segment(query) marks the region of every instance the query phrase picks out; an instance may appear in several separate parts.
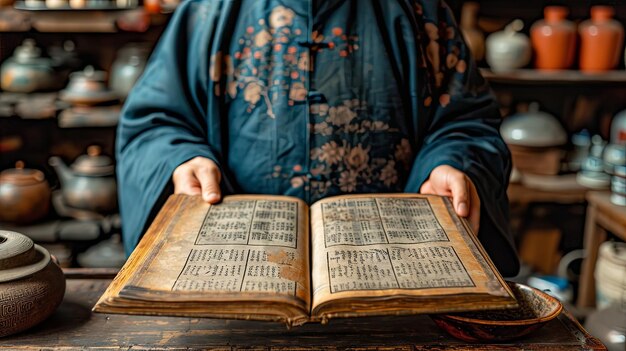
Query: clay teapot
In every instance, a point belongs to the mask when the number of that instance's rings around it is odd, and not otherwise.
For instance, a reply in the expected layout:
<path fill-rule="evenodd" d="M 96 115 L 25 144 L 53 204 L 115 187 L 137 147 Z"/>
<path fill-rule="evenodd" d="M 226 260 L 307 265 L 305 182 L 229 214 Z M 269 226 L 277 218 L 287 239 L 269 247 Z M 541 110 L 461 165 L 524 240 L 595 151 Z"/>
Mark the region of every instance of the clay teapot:
<path fill-rule="evenodd" d="M 23 224 L 34 222 L 46 216 L 48 212 L 50 203 L 51 191 L 43 173 L 38 170 L 24 168 L 24 162 L 18 161 L 14 169 L 3 170 L 0 174 L 0 221 L 5 221 Z"/>
<path fill-rule="evenodd" d="M 13 56 L 6 60 L 1 67 L 1 87 L 3 91 L 22 93 L 28 93 L 37 91 L 50 89 L 54 87 L 56 79 L 56 74 L 53 68 L 53 62 L 50 58 L 42 57 L 41 53 L 41 49 L 37 47 L 34 39 L 25 39 L 21 45 L 15 49 Z"/>
<path fill-rule="evenodd" d="M 90 146 L 87 150 L 87 155 L 79 156 L 71 166 L 71 168 L 66 166 L 60 158 L 55 156 L 50 158 L 49 163 L 54 168 L 58 175 L 61 183 L 63 199 L 68 206 L 80 209 L 102 213 L 110 213 L 116 210 L 117 206 L 117 194 L 113 160 L 107 156 L 101 155 L 101 148 L 98 146 Z"/>
<path fill-rule="evenodd" d="M 65 290 L 65 280 L 62 270 L 52 261 L 49 252 L 35 243 L 28 237 L 19 233 L 0 230 L 0 297 L 2 297 L 2 307 L 0 315 L 0 337 L 16 333 L 29 328 L 41 322 L 50 316 L 59 305 L 63 298 Z"/>

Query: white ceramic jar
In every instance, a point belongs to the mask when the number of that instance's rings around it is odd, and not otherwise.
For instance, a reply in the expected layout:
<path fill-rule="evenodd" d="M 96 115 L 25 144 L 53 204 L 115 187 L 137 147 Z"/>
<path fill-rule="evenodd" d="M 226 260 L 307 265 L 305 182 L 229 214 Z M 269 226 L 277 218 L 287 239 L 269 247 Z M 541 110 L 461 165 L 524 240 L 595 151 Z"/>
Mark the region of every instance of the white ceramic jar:
<path fill-rule="evenodd" d="M 532 54 L 531 46 L 529 38 L 525 35 L 519 32 L 525 26 L 521 20 L 517 19 L 511 23 L 502 31 L 491 34 L 486 41 L 486 60 L 493 71 L 498 72 L 506 71 L 523 67 L 529 64 Z"/>

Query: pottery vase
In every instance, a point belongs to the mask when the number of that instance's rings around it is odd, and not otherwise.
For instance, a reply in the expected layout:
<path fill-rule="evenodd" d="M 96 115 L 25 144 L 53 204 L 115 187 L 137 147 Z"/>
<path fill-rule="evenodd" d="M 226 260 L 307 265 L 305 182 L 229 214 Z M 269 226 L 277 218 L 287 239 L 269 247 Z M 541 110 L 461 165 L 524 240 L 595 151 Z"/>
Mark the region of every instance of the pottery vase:
<path fill-rule="evenodd" d="M 549 6 L 544 9 L 544 19 L 534 23 L 530 32 L 533 49 L 535 53 L 535 68 L 549 70 L 566 69 L 571 67 L 574 59 L 576 39 L 576 28 L 574 24 L 566 19 L 568 12 L 567 8 L 559 6 Z"/>
<path fill-rule="evenodd" d="M 619 22 L 613 19 L 614 13 L 614 9 L 609 6 L 595 6 L 591 8 L 591 19 L 587 20 L 580 24 L 579 31 L 581 39 L 580 54 L 580 69 L 584 71 L 591 72 L 604 71 L 614 69 L 618 64 L 622 50 L 624 35 L 624 28 Z"/>
<path fill-rule="evenodd" d="M 463 4 L 461 16 L 460 28 L 467 45 L 475 61 L 480 61 L 484 58 L 485 50 L 485 39 L 484 35 L 477 26 L 477 17 L 479 8 L 479 4 L 475 2 L 467 2 Z"/>
<path fill-rule="evenodd" d="M 65 279 L 62 271 L 52 260 L 47 250 L 33 243 L 31 239 L 19 233 L 0 230 L 0 307 L 0 337 L 13 334 L 27 329 L 41 322 L 50 316 L 62 301 L 65 290 Z"/>

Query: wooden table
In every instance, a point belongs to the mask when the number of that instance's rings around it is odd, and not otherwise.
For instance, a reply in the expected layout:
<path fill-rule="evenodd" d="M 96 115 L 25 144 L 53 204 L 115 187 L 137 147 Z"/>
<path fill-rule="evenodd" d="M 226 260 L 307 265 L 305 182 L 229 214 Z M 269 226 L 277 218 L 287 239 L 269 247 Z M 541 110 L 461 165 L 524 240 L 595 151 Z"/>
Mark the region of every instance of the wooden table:
<path fill-rule="evenodd" d="M 585 225 L 584 242 L 584 247 L 586 254 L 582 267 L 578 299 L 577 304 L 578 307 L 590 307 L 595 306 L 595 284 L 594 273 L 600 244 L 607 240 L 607 231 L 611 232 L 622 239 L 626 241 L 626 207 L 618 206 L 610 202 L 610 192 L 602 192 L 594 191 L 587 194 L 588 205 Z"/>
<path fill-rule="evenodd" d="M 527 338 L 507 344 L 466 344 L 452 338 L 439 329 L 427 316 L 349 319 L 331 321 L 328 325 L 310 324 L 289 330 L 282 325 L 269 323 L 189 318 L 112 315 L 92 313 L 91 308 L 110 282 L 110 279 L 80 279 L 80 271 L 73 271 L 67 281 L 67 289 L 64 301 L 57 311 L 45 322 L 27 331 L 0 339 L 0 349 L 39 350 L 64 350 L 85 349 L 108 350 L 207 350 L 259 349 L 264 350 L 314 350 L 323 349 L 340 350 L 354 347 L 363 350 L 383 349 L 388 350 L 512 350 L 516 349 L 535 350 L 607 350 L 599 341 L 585 332 L 582 328 L 568 313 L 564 313 Z"/>

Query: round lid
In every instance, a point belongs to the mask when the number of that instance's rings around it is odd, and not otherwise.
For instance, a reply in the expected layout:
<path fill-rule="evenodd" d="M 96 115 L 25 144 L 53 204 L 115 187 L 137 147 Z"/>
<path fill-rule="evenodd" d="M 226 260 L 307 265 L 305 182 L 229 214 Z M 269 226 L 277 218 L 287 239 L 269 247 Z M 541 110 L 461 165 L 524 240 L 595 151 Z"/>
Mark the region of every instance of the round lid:
<path fill-rule="evenodd" d="M 75 173 L 81 175 L 100 176 L 111 175 L 114 170 L 113 160 L 109 157 L 101 154 L 101 147 L 94 145 L 87 147 L 87 154 L 79 156 L 72 165 L 72 168 Z"/>
<path fill-rule="evenodd" d="M 69 76 L 70 77 L 70 81 L 75 80 L 86 80 L 100 82 L 104 82 L 106 78 L 106 71 L 96 70 L 93 66 L 89 65 L 81 71 L 72 72 Z"/>
<path fill-rule="evenodd" d="M 50 261 L 50 256 L 47 250 L 33 243 L 31 239 L 24 235 L 16 232 L 0 230 L 0 283 L 19 279 L 31 275 L 40 271 L 46 267 Z"/>
<path fill-rule="evenodd" d="M 26 61 L 37 58 L 41 57 L 41 49 L 37 47 L 35 41 L 29 38 L 23 41 L 21 46 L 19 46 L 15 49 L 14 54 L 15 58 L 20 61 Z"/>
<path fill-rule="evenodd" d="M 530 147 L 547 147 L 563 145 L 567 142 L 567 133 L 555 117 L 547 113 L 539 111 L 537 102 L 529 105 L 529 111 L 524 113 L 519 113 L 509 117 L 504 120 L 501 126 L 500 131 L 503 138 L 507 144 Z"/>
<path fill-rule="evenodd" d="M 3 170 L 5 171 L 0 172 L 0 180 L 4 183 L 8 183 L 21 186 L 26 186 L 41 183 L 45 181 L 45 177 L 42 171 L 32 169 L 24 168 L 24 162 L 18 161 L 13 169 Z"/>

